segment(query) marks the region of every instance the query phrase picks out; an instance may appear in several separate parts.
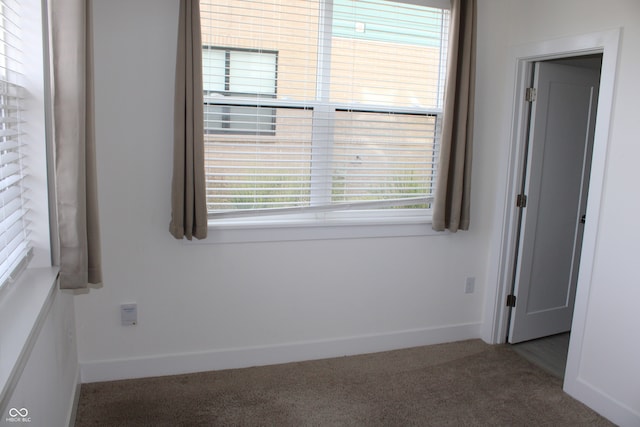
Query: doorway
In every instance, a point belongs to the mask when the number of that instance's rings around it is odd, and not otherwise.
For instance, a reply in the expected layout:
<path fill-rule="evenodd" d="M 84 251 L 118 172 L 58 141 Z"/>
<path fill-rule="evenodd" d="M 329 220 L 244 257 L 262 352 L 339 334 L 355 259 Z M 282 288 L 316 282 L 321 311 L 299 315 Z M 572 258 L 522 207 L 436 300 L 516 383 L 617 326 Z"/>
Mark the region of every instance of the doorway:
<path fill-rule="evenodd" d="M 602 57 L 600 53 L 530 63 L 530 87 L 525 90 L 529 107 L 526 138 L 522 158 L 520 190 L 517 196 L 518 222 L 511 289 L 508 301 L 509 311 L 506 341 L 512 344 L 521 343 L 516 349 L 529 359 L 545 368 L 553 367 L 555 373 L 564 372 L 569 341 L 567 334 L 571 329 L 586 212 Z"/>
<path fill-rule="evenodd" d="M 495 344 L 506 343 L 506 330 L 509 323 L 509 308 L 505 302 L 512 288 L 515 247 L 517 240 L 518 220 L 517 209 L 514 202 L 521 185 L 523 152 L 527 133 L 528 113 L 523 102 L 525 89 L 531 82 L 531 63 L 548 60 L 596 54 L 602 54 L 601 76 L 586 215 L 578 280 L 563 387 L 568 394 L 591 407 L 605 408 L 605 404 L 617 404 L 606 397 L 604 405 L 602 394 L 596 394 L 590 385 L 581 380 L 583 353 L 591 350 L 584 346 L 588 330 L 588 321 L 593 318 L 590 312 L 591 292 L 593 272 L 597 254 L 597 244 L 606 170 L 610 128 L 612 119 L 621 29 L 608 30 L 540 41 L 511 47 L 507 55 L 508 64 L 514 72 L 506 84 L 513 89 L 507 91 L 508 101 L 512 106 L 511 115 L 507 120 L 509 124 L 509 143 L 504 157 L 499 164 L 501 178 L 496 189 L 499 195 L 494 223 L 496 228 L 489 264 L 488 283 L 496 285 L 489 288 L 485 308 L 486 320 L 481 331 L 484 341 Z"/>

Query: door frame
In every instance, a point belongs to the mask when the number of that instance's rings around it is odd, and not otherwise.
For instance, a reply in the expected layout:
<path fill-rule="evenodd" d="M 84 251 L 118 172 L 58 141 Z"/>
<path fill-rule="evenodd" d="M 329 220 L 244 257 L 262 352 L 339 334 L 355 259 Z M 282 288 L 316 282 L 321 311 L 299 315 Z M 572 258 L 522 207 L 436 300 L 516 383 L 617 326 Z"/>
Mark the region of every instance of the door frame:
<path fill-rule="evenodd" d="M 592 271 L 596 245 L 606 163 L 606 159 L 613 102 L 618 51 L 621 29 L 616 29 L 533 43 L 512 48 L 508 53 L 509 64 L 515 71 L 513 78 L 513 91 L 509 93 L 513 112 L 511 123 L 508 156 L 503 160 L 500 169 L 502 178 L 496 209 L 496 234 L 489 266 L 488 283 L 496 283 L 495 289 L 488 289 L 482 335 L 484 340 L 492 344 L 505 343 L 509 312 L 505 299 L 511 290 L 519 224 L 515 198 L 520 189 L 523 170 L 523 158 L 528 134 L 529 106 L 524 100 L 525 91 L 531 81 L 534 62 L 594 54 L 603 54 L 600 84 L 586 215 L 587 219 L 584 230 L 576 296 L 564 387 L 565 391 L 581 394 L 579 370 L 586 317 L 588 310 Z"/>

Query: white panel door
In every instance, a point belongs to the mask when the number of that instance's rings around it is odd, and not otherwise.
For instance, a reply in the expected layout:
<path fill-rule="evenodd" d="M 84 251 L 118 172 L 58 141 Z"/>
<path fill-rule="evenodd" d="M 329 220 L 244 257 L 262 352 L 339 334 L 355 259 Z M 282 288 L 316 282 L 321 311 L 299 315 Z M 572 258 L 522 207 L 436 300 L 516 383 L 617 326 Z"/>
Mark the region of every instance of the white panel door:
<path fill-rule="evenodd" d="M 536 63 L 535 78 L 536 98 L 532 107 L 525 189 L 528 204 L 523 210 L 519 255 L 515 278 L 516 306 L 512 309 L 509 342 L 515 343 L 569 331 L 571 327 L 583 230 L 582 217 L 585 211 L 599 80 L 599 70 L 542 62 Z"/>

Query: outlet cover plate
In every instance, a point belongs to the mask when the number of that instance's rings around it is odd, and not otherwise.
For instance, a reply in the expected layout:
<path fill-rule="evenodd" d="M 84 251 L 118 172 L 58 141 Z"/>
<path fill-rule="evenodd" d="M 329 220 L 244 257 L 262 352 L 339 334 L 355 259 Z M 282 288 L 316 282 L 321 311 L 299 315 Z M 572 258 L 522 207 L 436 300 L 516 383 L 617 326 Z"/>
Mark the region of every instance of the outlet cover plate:
<path fill-rule="evenodd" d="M 465 292 L 466 294 L 470 294 L 474 292 L 475 288 L 475 277 L 468 277 L 466 278 L 465 287 Z"/>
<path fill-rule="evenodd" d="M 135 326 L 137 323 L 137 304 L 132 303 L 130 304 L 122 304 L 120 307 L 121 316 L 121 320 L 122 326 Z"/>

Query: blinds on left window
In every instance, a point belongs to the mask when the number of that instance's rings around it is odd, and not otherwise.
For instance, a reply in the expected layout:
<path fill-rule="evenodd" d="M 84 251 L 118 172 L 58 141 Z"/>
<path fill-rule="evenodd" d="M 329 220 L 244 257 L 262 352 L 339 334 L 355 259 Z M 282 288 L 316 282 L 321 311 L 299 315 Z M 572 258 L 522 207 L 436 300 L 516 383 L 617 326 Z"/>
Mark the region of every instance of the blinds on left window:
<path fill-rule="evenodd" d="M 26 214 L 28 210 L 25 187 L 23 185 L 26 174 L 24 165 L 23 134 L 23 120 L 22 115 L 25 92 L 22 86 L 21 58 L 22 54 L 21 43 L 22 38 L 20 20 L 20 2 L 15 0 L 0 0 L 0 287 L 12 280 L 28 261 L 31 255 L 31 248 Z"/>

